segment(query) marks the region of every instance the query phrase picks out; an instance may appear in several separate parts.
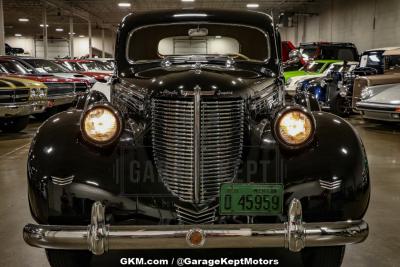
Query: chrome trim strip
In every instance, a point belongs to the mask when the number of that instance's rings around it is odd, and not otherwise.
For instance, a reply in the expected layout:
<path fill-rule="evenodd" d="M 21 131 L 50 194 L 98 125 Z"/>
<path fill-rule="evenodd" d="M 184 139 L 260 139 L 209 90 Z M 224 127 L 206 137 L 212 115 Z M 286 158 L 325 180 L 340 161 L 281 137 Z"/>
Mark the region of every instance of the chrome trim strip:
<path fill-rule="evenodd" d="M 194 162 L 194 203 L 196 204 L 200 203 L 200 183 L 201 175 L 200 171 L 201 157 L 201 146 L 200 148 L 201 142 L 201 88 L 198 86 L 196 86 L 193 91 L 194 95 L 194 148 L 193 152 Z"/>
<path fill-rule="evenodd" d="M 363 242 L 367 238 L 369 230 L 366 222 L 361 220 L 355 221 L 304 223 L 302 219 L 302 209 L 300 201 L 293 199 L 289 206 L 288 215 L 289 221 L 283 224 L 241 224 L 201 225 L 151 225 L 141 226 L 137 225 L 119 226 L 107 225 L 105 221 L 105 207 L 99 201 L 92 205 L 91 225 L 87 226 L 37 225 L 29 224 L 23 228 L 23 238 L 27 244 L 36 247 L 51 249 L 88 250 L 96 255 L 100 255 L 110 250 L 149 249 L 165 249 L 167 243 L 169 249 L 186 249 L 190 248 L 186 241 L 187 234 L 195 229 L 204 233 L 205 242 L 198 248 L 265 248 L 269 247 L 286 248 L 294 252 L 299 252 L 305 247 L 337 246 Z"/>

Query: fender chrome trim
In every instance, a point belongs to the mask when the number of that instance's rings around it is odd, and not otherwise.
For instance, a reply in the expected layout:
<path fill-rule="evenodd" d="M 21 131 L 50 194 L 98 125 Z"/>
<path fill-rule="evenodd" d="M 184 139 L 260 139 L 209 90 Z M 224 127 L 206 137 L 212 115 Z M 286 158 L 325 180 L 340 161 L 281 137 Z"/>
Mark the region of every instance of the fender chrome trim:
<path fill-rule="evenodd" d="M 32 246 L 49 249 L 80 250 L 88 250 L 97 255 L 103 254 L 109 250 L 152 249 L 183 249 L 194 248 L 186 241 L 189 234 L 194 231 L 201 232 L 204 236 L 204 240 L 198 248 L 253 248 L 258 247 L 265 248 L 269 247 L 286 248 L 294 252 L 299 252 L 305 247 L 335 246 L 358 243 L 366 239 L 369 231 L 367 223 L 362 220 L 352 221 L 317 223 L 303 223 L 302 218 L 302 209 L 300 200 L 293 199 L 289 208 L 288 215 L 289 221 L 283 224 L 251 224 L 203 225 L 173 225 L 123 226 L 105 225 L 105 206 L 100 202 L 94 203 L 92 207 L 91 224 L 86 226 L 33 225 L 29 224 L 24 227 L 23 236 L 26 243 Z"/>

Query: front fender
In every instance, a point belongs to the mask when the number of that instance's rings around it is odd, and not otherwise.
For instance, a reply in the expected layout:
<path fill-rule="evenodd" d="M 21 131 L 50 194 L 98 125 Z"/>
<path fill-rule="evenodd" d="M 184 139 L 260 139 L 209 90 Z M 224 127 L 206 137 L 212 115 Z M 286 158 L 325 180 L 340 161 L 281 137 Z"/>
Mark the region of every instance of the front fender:
<path fill-rule="evenodd" d="M 275 155 L 276 162 L 270 167 L 275 168 L 276 181 L 284 183 L 285 187 L 286 200 L 290 201 L 294 197 L 301 200 L 304 208 L 305 221 L 326 221 L 356 219 L 361 219 L 367 210 L 370 194 L 370 183 L 367 156 L 362 142 L 356 131 L 347 121 L 333 114 L 322 112 L 314 112 L 316 123 L 316 133 L 314 142 L 309 148 L 299 151 L 284 151 L 276 144 L 270 142 L 270 135 L 265 133 L 261 141 L 263 153 L 261 160 L 271 160 L 271 155 Z"/>

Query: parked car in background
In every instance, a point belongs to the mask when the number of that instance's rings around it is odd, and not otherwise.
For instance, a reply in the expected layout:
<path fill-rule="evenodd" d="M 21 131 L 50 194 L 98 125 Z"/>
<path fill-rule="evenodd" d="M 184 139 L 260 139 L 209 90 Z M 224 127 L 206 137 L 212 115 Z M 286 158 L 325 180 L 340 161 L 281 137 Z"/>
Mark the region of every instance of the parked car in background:
<path fill-rule="evenodd" d="M 93 87 L 97 80 L 92 77 L 70 71 L 70 70 L 50 60 L 37 58 L 27 57 L 20 57 L 16 59 L 24 65 L 27 69 L 33 73 L 40 74 L 51 74 L 59 77 L 71 79 L 75 82 L 76 88 L 76 93 L 86 93 L 89 89 Z"/>
<path fill-rule="evenodd" d="M 357 105 L 356 105 L 358 101 L 362 100 L 362 95 L 364 90 L 364 96 L 367 96 L 366 91 L 367 93 L 370 87 L 388 84 L 393 84 L 400 83 L 400 73 L 399 69 L 400 63 L 400 48 L 388 48 L 379 56 L 381 52 L 379 54 L 375 54 L 376 51 L 382 51 L 382 49 L 375 50 L 371 50 L 364 55 L 361 64 L 360 71 L 370 72 L 369 75 L 362 77 L 358 77 L 354 80 L 353 95 L 353 99 L 352 103 L 353 109 L 358 109 Z M 371 60 L 373 62 L 382 62 L 377 65 L 371 64 Z M 383 71 L 381 71 L 381 63 L 384 63 Z M 378 91 L 378 87 L 374 91 L 376 94 Z"/>
<path fill-rule="evenodd" d="M 56 62 L 67 68 L 71 71 L 77 72 L 94 78 L 98 81 L 106 84 L 112 75 L 112 70 L 108 69 L 103 63 L 100 63 L 94 60 L 68 59 L 57 59 Z"/>
<path fill-rule="evenodd" d="M 314 61 L 309 61 L 305 66 L 300 69 L 296 71 L 292 71 L 284 72 L 284 76 L 286 87 L 286 93 L 290 95 L 294 95 L 296 91 L 296 87 L 298 82 L 308 77 L 313 78 L 322 76 L 327 74 L 332 64 L 342 62 L 338 60 L 316 60 Z"/>
<path fill-rule="evenodd" d="M 298 81 L 296 88 L 296 94 L 304 92 L 314 95 L 321 107 L 325 111 L 329 111 L 337 115 L 344 117 L 348 115 L 352 112 L 352 91 L 353 87 L 352 78 L 355 74 L 354 70 L 358 67 L 359 62 L 338 62 L 331 65 L 331 67 L 324 73 L 326 74 L 319 77 L 306 78 Z"/>
<path fill-rule="evenodd" d="M 384 52 L 385 53 L 395 52 L 395 51 L 400 49 L 400 47 L 388 47 L 384 48 L 380 48 L 368 50 L 364 52 L 361 56 L 360 63 L 360 67 L 363 68 L 369 68 L 374 69 L 376 70 L 376 74 L 384 74 L 385 68 Z"/>
<path fill-rule="evenodd" d="M 364 118 L 386 121 L 400 121 L 400 48 L 387 50 L 382 54 L 385 63 L 383 73 L 383 75 L 372 76 L 364 78 L 364 85 L 367 84 L 361 91 L 361 101 L 356 103 L 356 107 L 361 113 Z"/>
<path fill-rule="evenodd" d="M 332 60 L 353 61 L 359 61 L 359 54 L 357 49 L 355 45 L 351 43 L 331 42 L 311 42 L 307 43 L 301 43 L 299 47 L 300 52 L 305 61 L 314 60 Z"/>
<path fill-rule="evenodd" d="M 30 115 L 43 113 L 47 106 L 47 88 L 45 84 L 36 81 L 12 77 L 0 74 L 0 130 L 4 132 L 13 132 L 13 133 L 21 131 L 28 125 Z"/>
<path fill-rule="evenodd" d="M 118 30 L 116 53 L 117 70 L 112 85 L 112 98 L 109 102 L 103 94 L 93 90 L 78 102 L 76 109 L 60 113 L 42 125 L 30 148 L 28 162 L 28 197 L 33 217 L 37 223 L 25 225 L 23 232 L 25 241 L 32 246 L 45 248 L 51 267 L 87 266 L 92 256 L 115 250 L 128 250 L 244 248 L 248 249 L 273 247 L 286 248 L 299 255 L 307 267 L 340 267 L 345 251 L 345 246 L 364 241 L 368 234 L 368 225 L 362 219 L 367 210 L 370 197 L 370 184 L 368 162 L 360 136 L 345 120 L 327 112 L 313 112 L 300 105 L 285 105 L 281 73 L 279 37 L 271 17 L 263 13 L 237 10 L 157 10 L 146 13 L 135 12 L 125 17 Z M 203 40 L 225 38 L 227 43 L 211 51 L 189 46 L 194 36 Z M 184 50 L 160 49 L 166 42 L 171 44 L 178 37 L 186 45 Z"/>
<path fill-rule="evenodd" d="M 360 101 L 356 103 L 356 106 L 359 111 L 361 111 L 363 118 L 383 121 L 387 121 L 400 122 L 400 82 L 395 84 L 388 84 L 373 86 L 365 89 Z"/>
<path fill-rule="evenodd" d="M 113 71 L 114 71 L 115 67 L 115 60 L 112 58 L 92 58 L 89 60 L 94 60 L 102 63 L 108 70 Z"/>
<path fill-rule="evenodd" d="M 293 67 L 298 67 L 299 63 L 304 65 L 311 60 L 330 60 L 353 61 L 359 61 L 359 56 L 358 51 L 355 45 L 351 43 L 327 42 L 311 42 L 307 43 L 301 43 L 298 49 L 292 51 L 291 58 L 291 64 L 286 64 L 284 67 L 285 71 L 289 71 L 294 70 Z"/>
<path fill-rule="evenodd" d="M 288 41 L 283 41 L 281 42 L 282 50 L 282 62 L 284 63 L 291 59 L 289 55 L 291 51 L 296 49 L 292 42 Z"/>
<path fill-rule="evenodd" d="M 5 49 L 6 55 L 15 55 L 22 54 L 24 53 L 24 49 L 20 48 L 14 48 L 9 45 L 10 44 L 5 43 Z"/>
<path fill-rule="evenodd" d="M 63 78 L 48 74 L 43 74 L 33 73 L 24 67 L 18 60 L 8 57 L 0 57 L 0 72 L 12 77 L 23 78 L 40 82 L 44 83 L 47 87 L 48 101 L 48 105 L 45 113 L 39 114 L 35 114 L 35 116 L 43 118 L 59 110 L 62 110 L 73 106 L 77 98 L 75 83 L 73 79 L 69 79 Z"/>

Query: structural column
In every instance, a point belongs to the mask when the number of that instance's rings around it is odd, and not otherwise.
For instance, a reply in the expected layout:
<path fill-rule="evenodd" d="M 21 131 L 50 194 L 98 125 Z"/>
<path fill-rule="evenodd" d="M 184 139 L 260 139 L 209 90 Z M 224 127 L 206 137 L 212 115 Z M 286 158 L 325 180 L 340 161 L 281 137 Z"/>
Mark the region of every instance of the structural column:
<path fill-rule="evenodd" d="M 5 55 L 5 38 L 4 21 L 3 2 L 3 1 L 4 0 L 0 0 L 0 55 Z"/>
<path fill-rule="evenodd" d="M 102 58 L 105 58 L 105 32 L 103 27 L 102 30 Z"/>
<path fill-rule="evenodd" d="M 48 57 L 48 39 L 47 30 L 48 32 L 47 25 L 47 16 L 46 5 L 44 5 L 43 8 L 43 14 L 42 12 L 43 20 L 43 40 L 44 54 L 44 58 L 47 59 Z"/>
<path fill-rule="evenodd" d="M 92 51 L 93 53 L 92 49 L 93 51 L 92 46 L 92 31 L 91 22 L 89 18 L 88 23 L 88 33 L 89 49 L 89 58 L 92 58 L 93 54 Z"/>
<path fill-rule="evenodd" d="M 73 19 L 72 15 L 69 19 L 69 44 L 70 54 L 70 58 L 73 59 L 74 57 L 74 30 L 73 23 Z"/>

